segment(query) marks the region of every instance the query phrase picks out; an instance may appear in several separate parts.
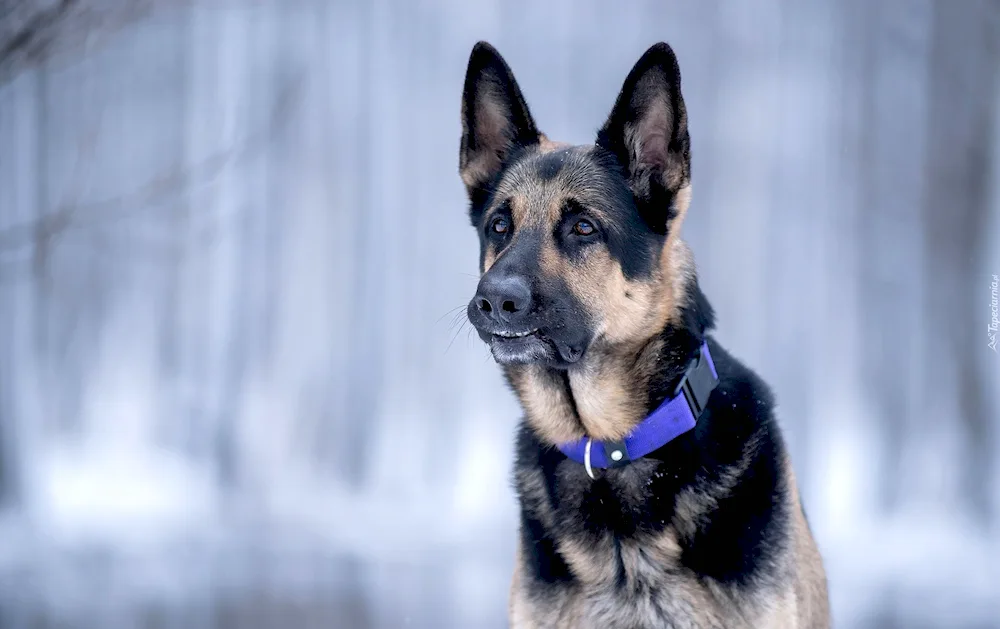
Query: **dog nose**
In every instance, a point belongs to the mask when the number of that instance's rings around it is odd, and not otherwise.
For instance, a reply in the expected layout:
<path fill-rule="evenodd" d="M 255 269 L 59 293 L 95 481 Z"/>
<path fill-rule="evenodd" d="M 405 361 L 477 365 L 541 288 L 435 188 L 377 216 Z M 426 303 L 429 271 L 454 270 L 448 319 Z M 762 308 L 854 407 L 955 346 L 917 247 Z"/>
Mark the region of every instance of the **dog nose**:
<path fill-rule="evenodd" d="M 520 276 L 485 277 L 481 283 L 476 298 L 476 303 L 480 311 L 486 316 L 495 320 L 513 323 L 530 310 L 532 303 L 532 293 L 528 282 Z"/>

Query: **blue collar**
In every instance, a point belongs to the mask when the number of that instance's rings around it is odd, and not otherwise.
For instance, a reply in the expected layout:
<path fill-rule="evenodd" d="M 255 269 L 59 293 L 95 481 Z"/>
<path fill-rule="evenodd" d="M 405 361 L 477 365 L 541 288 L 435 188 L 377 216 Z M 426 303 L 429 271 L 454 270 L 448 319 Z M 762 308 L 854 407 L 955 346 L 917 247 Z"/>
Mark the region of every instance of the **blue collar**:
<path fill-rule="evenodd" d="M 698 354 L 691 361 L 673 395 L 666 399 L 621 441 L 596 441 L 586 437 L 571 443 L 559 445 L 559 449 L 569 458 L 586 466 L 589 477 L 594 478 L 592 468 L 610 468 L 623 466 L 632 460 L 643 457 L 662 447 L 677 437 L 693 429 L 718 381 L 718 376 L 707 343 L 703 342 Z"/>

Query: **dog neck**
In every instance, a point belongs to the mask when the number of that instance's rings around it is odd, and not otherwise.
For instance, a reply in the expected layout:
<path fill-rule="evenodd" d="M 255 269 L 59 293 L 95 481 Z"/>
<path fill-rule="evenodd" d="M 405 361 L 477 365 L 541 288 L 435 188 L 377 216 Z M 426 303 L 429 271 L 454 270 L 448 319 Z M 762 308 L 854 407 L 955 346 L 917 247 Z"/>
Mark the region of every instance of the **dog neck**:
<path fill-rule="evenodd" d="M 538 365 L 512 366 L 506 370 L 507 378 L 522 404 L 529 425 L 542 441 L 552 445 L 564 444 L 586 437 L 602 441 L 619 441 L 628 434 L 675 389 L 692 356 L 699 349 L 706 331 L 712 327 L 712 311 L 694 278 L 686 286 L 683 304 L 658 333 L 640 343 L 629 346 L 595 347 L 578 363 L 565 370 Z"/>
<path fill-rule="evenodd" d="M 610 348 L 603 351 L 595 352 L 566 372 L 567 387 L 565 393 L 571 397 L 578 421 L 585 436 L 598 440 L 616 441 L 621 439 L 647 415 L 650 409 L 648 393 L 664 350 L 664 342 L 658 334 L 630 353 L 621 348 Z"/>

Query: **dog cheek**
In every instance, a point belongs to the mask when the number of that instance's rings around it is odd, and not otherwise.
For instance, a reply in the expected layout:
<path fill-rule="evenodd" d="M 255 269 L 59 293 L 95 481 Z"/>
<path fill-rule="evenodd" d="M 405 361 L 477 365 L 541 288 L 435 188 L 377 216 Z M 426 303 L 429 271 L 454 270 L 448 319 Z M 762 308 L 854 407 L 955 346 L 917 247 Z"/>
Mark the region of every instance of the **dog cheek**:
<path fill-rule="evenodd" d="M 607 337 L 611 342 L 624 343 L 636 340 L 643 340 L 650 335 L 650 331 L 659 329 L 655 324 L 657 307 L 656 298 L 657 293 L 655 284 L 651 282 L 628 282 L 619 271 L 613 282 L 609 282 L 609 308 L 607 320 Z"/>
<path fill-rule="evenodd" d="M 639 334 L 652 307 L 650 286 L 645 282 L 631 282 L 627 280 L 620 265 L 605 251 L 593 251 L 581 260 L 574 273 L 579 280 L 570 284 L 574 295 L 589 312 L 591 320 L 595 322 L 595 331 L 597 335 L 612 343 L 627 341 Z"/>

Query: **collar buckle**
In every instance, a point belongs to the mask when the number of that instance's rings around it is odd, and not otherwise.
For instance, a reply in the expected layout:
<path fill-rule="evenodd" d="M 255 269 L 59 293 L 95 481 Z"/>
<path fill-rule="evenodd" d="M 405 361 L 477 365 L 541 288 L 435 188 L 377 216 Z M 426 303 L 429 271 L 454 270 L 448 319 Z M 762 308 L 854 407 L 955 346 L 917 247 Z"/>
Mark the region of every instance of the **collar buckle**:
<path fill-rule="evenodd" d="M 693 358 L 676 389 L 675 388 L 674 396 L 682 392 L 690 408 L 693 416 L 697 420 L 704 410 L 708 400 L 718 381 L 701 349 L 699 349 L 697 356 Z"/>

